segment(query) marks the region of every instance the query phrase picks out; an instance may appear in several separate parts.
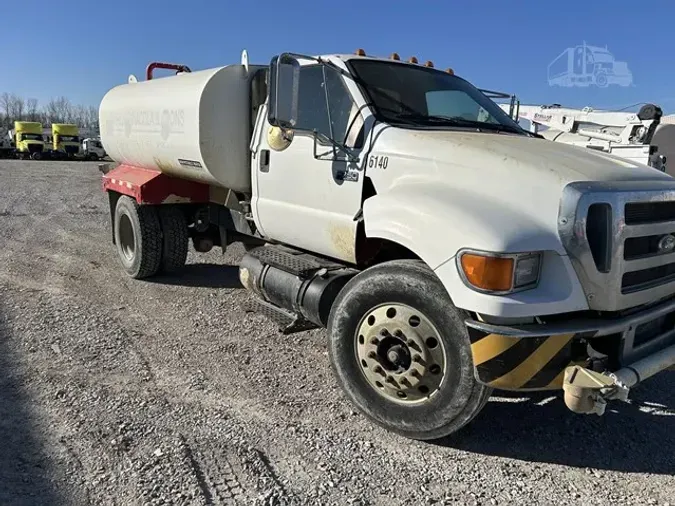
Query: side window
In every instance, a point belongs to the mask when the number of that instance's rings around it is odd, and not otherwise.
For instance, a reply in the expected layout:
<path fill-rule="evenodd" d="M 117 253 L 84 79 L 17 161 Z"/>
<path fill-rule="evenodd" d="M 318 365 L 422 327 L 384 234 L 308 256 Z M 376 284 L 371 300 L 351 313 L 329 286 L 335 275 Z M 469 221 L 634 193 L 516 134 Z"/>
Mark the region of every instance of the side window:
<path fill-rule="evenodd" d="M 300 73 L 298 115 L 298 127 L 309 130 L 315 130 L 339 142 L 343 142 L 347 134 L 347 130 L 350 125 L 354 103 L 339 74 L 331 68 L 325 68 L 325 82 L 324 78 L 324 67 L 317 65 L 301 67 Z M 326 91 L 328 95 L 329 109 L 326 102 Z"/>

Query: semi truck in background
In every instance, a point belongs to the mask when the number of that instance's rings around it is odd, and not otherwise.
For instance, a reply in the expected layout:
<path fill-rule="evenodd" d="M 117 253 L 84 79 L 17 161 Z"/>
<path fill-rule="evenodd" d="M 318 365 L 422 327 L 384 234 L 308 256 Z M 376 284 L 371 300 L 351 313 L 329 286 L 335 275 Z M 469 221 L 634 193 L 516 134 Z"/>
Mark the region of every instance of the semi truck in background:
<path fill-rule="evenodd" d="M 15 150 L 18 157 L 22 159 L 31 158 L 29 159 L 38 160 L 42 159 L 44 151 L 43 129 L 42 124 L 37 122 L 14 121 L 14 129 L 12 133 L 14 140 Z"/>
<path fill-rule="evenodd" d="M 247 250 L 239 263 L 240 282 L 251 293 L 249 309 L 271 317 L 285 334 L 326 327 L 331 368 L 346 397 L 373 422 L 413 439 L 434 439 L 456 432 L 481 412 L 493 390 L 563 390 L 565 403 L 573 412 L 602 414 L 610 400 L 626 400 L 631 387 L 675 364 L 675 180 L 660 171 L 598 151 L 549 141 L 524 129 L 470 82 L 429 62 L 373 57 L 360 50 L 353 54 L 319 56 L 281 53 L 267 65 L 250 65 L 246 51 L 238 64 L 192 72 L 183 65 L 151 63 L 143 82 L 133 76 L 104 95 L 99 111 L 102 145 L 118 166 L 104 173 L 102 184 L 110 202 L 111 236 L 123 272 L 136 280 L 179 271 L 185 263 L 190 240 L 199 253 L 241 242 Z M 157 68 L 179 70 L 178 75 L 152 78 Z"/>
<path fill-rule="evenodd" d="M 52 123 L 51 128 L 51 137 L 52 145 L 51 156 L 57 158 L 74 158 L 80 151 L 80 144 L 79 129 L 77 125 L 73 124 Z"/>

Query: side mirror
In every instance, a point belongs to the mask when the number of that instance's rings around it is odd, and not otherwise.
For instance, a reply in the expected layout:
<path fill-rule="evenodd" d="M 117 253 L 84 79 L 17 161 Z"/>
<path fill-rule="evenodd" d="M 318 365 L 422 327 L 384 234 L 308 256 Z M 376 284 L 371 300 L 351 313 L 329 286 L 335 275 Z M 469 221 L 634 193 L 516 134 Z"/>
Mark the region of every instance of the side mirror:
<path fill-rule="evenodd" d="M 273 58 L 270 64 L 269 96 L 268 113 L 268 120 L 271 125 L 279 127 L 283 129 L 294 129 L 297 123 L 297 115 L 299 91 L 299 74 L 300 66 L 298 60 L 287 54 L 283 54 Z"/>

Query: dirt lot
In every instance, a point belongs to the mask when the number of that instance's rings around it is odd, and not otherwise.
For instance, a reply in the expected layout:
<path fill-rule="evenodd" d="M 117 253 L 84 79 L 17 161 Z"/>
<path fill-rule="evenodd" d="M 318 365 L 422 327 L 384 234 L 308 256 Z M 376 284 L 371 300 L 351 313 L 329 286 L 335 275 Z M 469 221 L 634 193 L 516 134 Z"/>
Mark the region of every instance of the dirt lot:
<path fill-rule="evenodd" d="M 634 391 L 632 404 L 617 405 L 603 418 L 569 414 L 559 397 L 495 397 L 468 429 L 448 440 L 432 444 L 407 441 L 370 424 L 344 400 L 330 373 L 322 331 L 283 337 L 264 319 L 239 309 L 248 296 L 239 286 L 235 263 L 242 250 L 236 247 L 223 256 L 218 250 L 202 256 L 190 253 L 189 264 L 181 276 L 144 282 L 127 279 L 118 268 L 110 240 L 108 206 L 95 163 L 25 162 L 1 160 L 0 171 L 0 504 L 40 505 L 78 504 L 406 504 L 675 504 L 675 372 L 662 373 Z"/>

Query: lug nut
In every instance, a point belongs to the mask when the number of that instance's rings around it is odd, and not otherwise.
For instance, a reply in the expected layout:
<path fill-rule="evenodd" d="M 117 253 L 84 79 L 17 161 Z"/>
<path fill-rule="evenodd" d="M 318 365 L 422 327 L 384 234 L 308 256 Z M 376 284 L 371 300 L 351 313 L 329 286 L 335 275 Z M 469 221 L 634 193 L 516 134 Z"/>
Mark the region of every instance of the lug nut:
<path fill-rule="evenodd" d="M 379 343 L 379 339 L 375 338 L 372 338 L 371 341 L 370 341 L 372 345 L 378 345 Z"/>
<path fill-rule="evenodd" d="M 413 357 L 413 361 L 425 367 L 426 363 L 422 358 L 420 355 L 416 355 Z"/>
<path fill-rule="evenodd" d="M 389 335 L 389 331 L 385 328 L 384 328 L 380 330 L 380 335 L 384 336 L 388 336 Z"/>
<path fill-rule="evenodd" d="M 383 369 L 379 366 L 377 366 L 374 370 L 375 373 L 380 374 L 383 376 L 386 376 L 386 374 Z"/>
<path fill-rule="evenodd" d="M 395 336 L 400 339 L 404 342 L 407 342 L 408 340 L 404 333 L 399 329 L 395 331 Z"/>
<path fill-rule="evenodd" d="M 411 374 L 414 377 L 418 379 L 421 379 L 421 375 L 420 374 L 416 369 L 412 369 Z"/>
<path fill-rule="evenodd" d="M 372 359 L 376 359 L 377 356 L 375 352 L 372 351 L 368 353 L 368 358 Z"/>
<path fill-rule="evenodd" d="M 402 378 L 400 382 L 407 387 L 411 388 L 412 386 L 412 385 L 409 380 L 405 377 L 403 378 Z"/>

